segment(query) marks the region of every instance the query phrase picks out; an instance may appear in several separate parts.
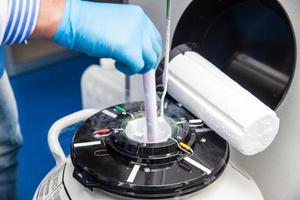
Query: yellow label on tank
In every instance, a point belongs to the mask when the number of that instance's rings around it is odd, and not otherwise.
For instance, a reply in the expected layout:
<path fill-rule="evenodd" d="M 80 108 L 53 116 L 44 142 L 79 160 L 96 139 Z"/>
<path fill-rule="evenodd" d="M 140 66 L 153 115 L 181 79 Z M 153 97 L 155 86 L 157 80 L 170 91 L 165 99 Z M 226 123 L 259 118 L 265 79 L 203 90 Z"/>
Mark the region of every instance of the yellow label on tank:
<path fill-rule="evenodd" d="M 186 144 L 182 142 L 178 143 L 180 144 L 180 146 L 187 150 L 190 150 L 192 148 Z"/>

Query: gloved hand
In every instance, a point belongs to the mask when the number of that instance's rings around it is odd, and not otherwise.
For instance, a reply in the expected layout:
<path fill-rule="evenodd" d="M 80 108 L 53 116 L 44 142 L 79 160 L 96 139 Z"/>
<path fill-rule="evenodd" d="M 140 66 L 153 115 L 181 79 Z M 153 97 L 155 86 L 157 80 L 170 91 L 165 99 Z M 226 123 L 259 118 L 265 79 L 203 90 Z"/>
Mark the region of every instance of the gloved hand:
<path fill-rule="evenodd" d="M 58 29 L 53 39 L 57 43 L 67 48 L 85 53 L 91 56 L 111 58 L 116 59 L 116 68 L 120 71 L 128 75 L 139 73 L 144 73 L 157 66 L 160 60 L 162 48 L 161 37 L 155 26 L 140 7 L 132 5 L 103 3 L 87 2 L 79 0 L 67 0 L 66 3 L 63 17 Z"/>

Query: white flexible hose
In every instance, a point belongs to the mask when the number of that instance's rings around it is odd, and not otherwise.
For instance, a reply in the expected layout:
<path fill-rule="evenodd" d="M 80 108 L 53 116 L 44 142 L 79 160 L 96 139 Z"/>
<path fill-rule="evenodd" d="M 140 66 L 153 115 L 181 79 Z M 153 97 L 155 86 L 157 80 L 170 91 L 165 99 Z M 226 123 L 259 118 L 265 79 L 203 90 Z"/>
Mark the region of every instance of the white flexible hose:
<path fill-rule="evenodd" d="M 171 27 L 171 0 L 167 0 L 167 4 L 166 23 L 166 33 L 165 52 L 164 68 L 163 81 L 163 86 L 164 88 L 163 93 L 161 98 L 160 109 L 160 116 L 163 117 L 164 115 L 164 103 L 167 92 L 168 83 L 169 69 L 169 57 L 170 53 Z"/>
<path fill-rule="evenodd" d="M 100 111 L 96 109 L 86 109 L 71 114 L 64 117 L 56 121 L 51 127 L 48 133 L 48 144 L 51 152 L 55 160 L 57 166 L 60 165 L 65 162 L 66 158 L 66 157 L 63 151 L 59 142 L 59 135 L 61 134 L 62 130 L 74 124 L 87 119 L 98 112 Z"/>

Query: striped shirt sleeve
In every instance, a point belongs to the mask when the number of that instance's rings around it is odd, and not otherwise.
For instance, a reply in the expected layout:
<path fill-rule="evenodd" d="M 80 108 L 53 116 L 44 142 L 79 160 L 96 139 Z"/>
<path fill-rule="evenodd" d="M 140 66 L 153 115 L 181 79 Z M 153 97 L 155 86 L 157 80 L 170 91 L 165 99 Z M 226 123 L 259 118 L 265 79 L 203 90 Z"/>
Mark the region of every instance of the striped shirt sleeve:
<path fill-rule="evenodd" d="M 34 29 L 37 22 L 39 11 L 40 4 L 40 0 L 1 0 L 3 1 L 7 1 L 7 12 L 5 27 L 0 27 L 4 32 L 0 45 L 3 44 L 12 44 L 21 43 L 27 40 L 30 36 Z"/>
<path fill-rule="evenodd" d="M 8 4 L 8 0 L 1 0 L 0 3 L 0 44 L 1 44 L 5 30 L 5 28 L 7 24 L 7 20 L 8 16 L 7 17 Z"/>

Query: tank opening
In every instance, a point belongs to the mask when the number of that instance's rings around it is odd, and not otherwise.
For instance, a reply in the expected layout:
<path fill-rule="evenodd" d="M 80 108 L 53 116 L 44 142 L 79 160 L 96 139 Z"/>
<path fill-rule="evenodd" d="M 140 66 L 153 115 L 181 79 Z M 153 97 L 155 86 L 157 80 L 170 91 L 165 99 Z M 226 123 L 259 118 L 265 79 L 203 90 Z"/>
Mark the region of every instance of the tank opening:
<path fill-rule="evenodd" d="M 145 116 L 141 118 L 135 119 L 128 122 L 125 131 L 127 137 L 139 143 L 151 143 L 148 141 L 147 134 L 147 129 Z M 163 118 L 159 117 L 161 118 L 158 118 L 158 132 L 157 137 L 155 143 L 160 143 L 165 142 L 171 137 L 172 129 L 168 121 Z"/>
<path fill-rule="evenodd" d="M 223 0 L 203 0 L 199 1 L 195 0 L 188 7 L 180 20 L 175 32 L 172 45 L 173 48 L 179 45 L 192 43 L 191 47 L 221 69 L 228 75 L 253 94 L 267 105 L 273 109 L 277 108 L 285 96 L 288 90 L 293 77 L 296 60 L 296 47 L 293 29 L 289 20 L 284 10 L 276 0 L 235 0 L 231 1 Z"/>

